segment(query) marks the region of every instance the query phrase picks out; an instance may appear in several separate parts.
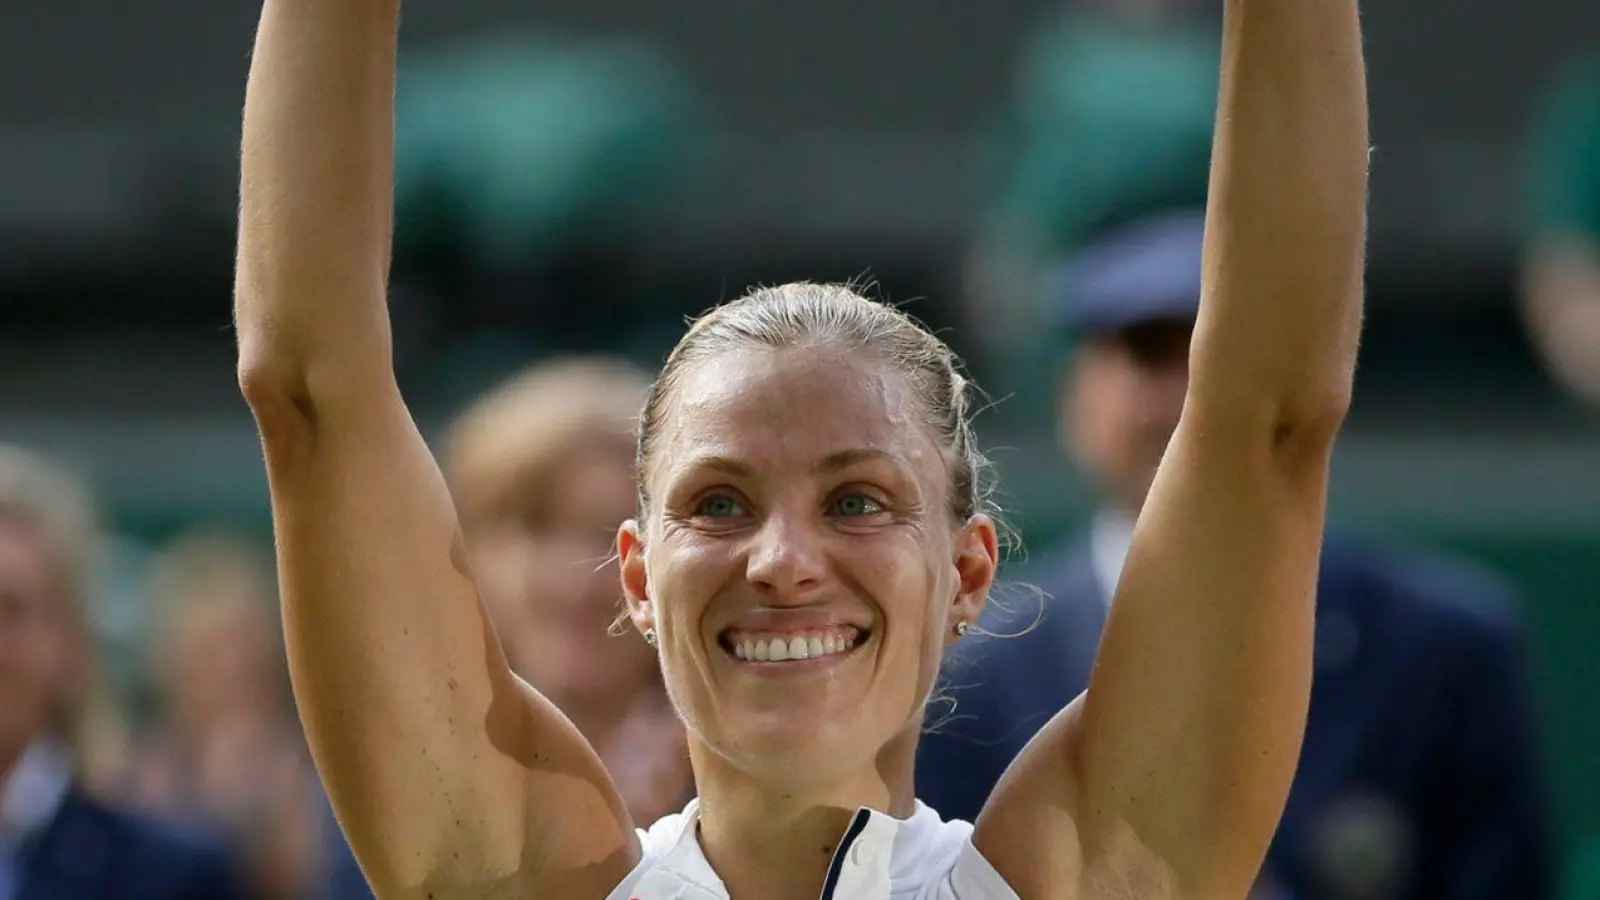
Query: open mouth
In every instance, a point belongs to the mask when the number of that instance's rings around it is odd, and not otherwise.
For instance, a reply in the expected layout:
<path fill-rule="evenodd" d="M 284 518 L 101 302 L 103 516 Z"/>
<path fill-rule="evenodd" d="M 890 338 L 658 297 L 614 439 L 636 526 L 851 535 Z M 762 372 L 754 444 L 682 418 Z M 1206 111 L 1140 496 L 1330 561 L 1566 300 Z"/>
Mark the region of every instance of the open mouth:
<path fill-rule="evenodd" d="M 835 626 L 788 633 L 752 632 L 729 629 L 719 636 L 719 644 L 729 654 L 739 660 L 752 663 L 774 663 L 800 661 L 846 655 L 861 646 L 870 636 L 870 632 L 850 626 Z"/>

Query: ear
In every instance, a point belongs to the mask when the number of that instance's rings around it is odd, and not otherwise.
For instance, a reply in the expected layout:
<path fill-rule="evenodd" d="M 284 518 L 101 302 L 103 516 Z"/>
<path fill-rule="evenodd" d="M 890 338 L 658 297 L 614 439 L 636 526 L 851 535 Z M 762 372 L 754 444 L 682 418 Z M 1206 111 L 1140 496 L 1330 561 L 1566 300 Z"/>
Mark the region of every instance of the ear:
<path fill-rule="evenodd" d="M 958 578 L 957 590 L 948 616 L 947 642 L 955 642 L 957 622 L 964 622 L 970 626 L 975 625 L 982 613 L 989 593 L 998 571 L 999 559 L 997 528 L 990 516 L 979 514 L 974 516 L 961 528 L 956 537 L 953 562 Z"/>
<path fill-rule="evenodd" d="M 617 542 L 621 585 L 630 620 L 641 634 L 656 627 L 654 607 L 650 597 L 644 547 L 638 521 L 630 519 L 622 524 L 618 532 Z"/>

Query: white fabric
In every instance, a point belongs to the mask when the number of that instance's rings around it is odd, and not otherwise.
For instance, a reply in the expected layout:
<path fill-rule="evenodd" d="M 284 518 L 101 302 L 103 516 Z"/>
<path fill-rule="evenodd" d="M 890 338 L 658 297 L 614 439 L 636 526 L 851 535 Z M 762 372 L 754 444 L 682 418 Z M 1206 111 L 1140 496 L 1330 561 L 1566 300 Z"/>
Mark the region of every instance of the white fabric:
<path fill-rule="evenodd" d="M 839 880 L 820 900 L 1020 900 L 971 842 L 972 825 L 963 821 L 943 821 L 935 811 L 919 802 L 911 818 L 900 820 L 880 812 L 863 810 L 856 815 L 865 818 L 853 838 L 848 835 L 835 854 Z M 607 900 L 730 900 L 727 890 L 706 859 L 698 841 L 698 801 L 692 801 L 684 812 L 667 816 L 639 834 L 642 850 L 641 863 L 609 896 Z"/>
<path fill-rule="evenodd" d="M 28 746 L 12 770 L 0 784 L 0 844 L 16 846 L 50 824 L 70 791 L 73 775 L 73 765 L 70 755 L 56 743 L 39 739 Z"/>

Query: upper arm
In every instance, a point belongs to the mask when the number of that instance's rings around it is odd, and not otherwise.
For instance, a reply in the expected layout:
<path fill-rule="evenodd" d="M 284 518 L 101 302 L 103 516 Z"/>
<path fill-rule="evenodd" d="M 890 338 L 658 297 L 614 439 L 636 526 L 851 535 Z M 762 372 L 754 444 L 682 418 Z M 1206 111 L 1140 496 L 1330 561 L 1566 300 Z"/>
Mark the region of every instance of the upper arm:
<path fill-rule="evenodd" d="M 638 850 L 626 815 L 595 754 L 560 713 L 511 673 L 474 587 L 449 495 L 424 443 L 391 382 L 380 389 L 330 392 L 322 406 L 312 393 L 274 395 L 257 385 L 247 389 L 261 426 L 272 498 L 287 645 L 298 707 L 318 768 L 349 842 L 381 897 L 525 897 L 535 884 L 578 898 L 604 895 L 630 868 Z"/>
<path fill-rule="evenodd" d="M 1117 896 L 1243 896 L 1275 831 L 1297 760 L 1309 696 L 1312 614 L 1325 503 L 1327 442 L 1236 438 L 1229 428 L 1209 428 L 1208 417 L 1187 414 L 1168 449 L 1138 524 L 1087 692 L 1040 733 L 1013 765 L 979 821 L 979 845 L 1024 896 L 1050 896 L 1063 884 L 1079 884 L 1085 897 Z M 1051 845 L 1076 849 L 1047 860 L 1025 850 L 1029 832 Z"/>

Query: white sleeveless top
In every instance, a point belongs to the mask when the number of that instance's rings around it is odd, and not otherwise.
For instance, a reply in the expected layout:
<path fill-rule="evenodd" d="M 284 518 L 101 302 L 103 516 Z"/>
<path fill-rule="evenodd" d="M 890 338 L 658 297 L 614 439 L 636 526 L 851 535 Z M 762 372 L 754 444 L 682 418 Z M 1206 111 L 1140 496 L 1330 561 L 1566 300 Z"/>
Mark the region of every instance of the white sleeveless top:
<path fill-rule="evenodd" d="M 833 857 L 820 900 L 1021 900 L 971 842 L 972 826 L 964 821 L 946 821 L 919 800 L 912 816 L 903 820 L 869 809 L 858 810 Z M 639 829 L 643 859 L 606 900 L 730 900 L 728 891 L 707 860 L 698 841 L 698 800 L 690 802 L 683 812 L 664 817 L 647 830 Z"/>

